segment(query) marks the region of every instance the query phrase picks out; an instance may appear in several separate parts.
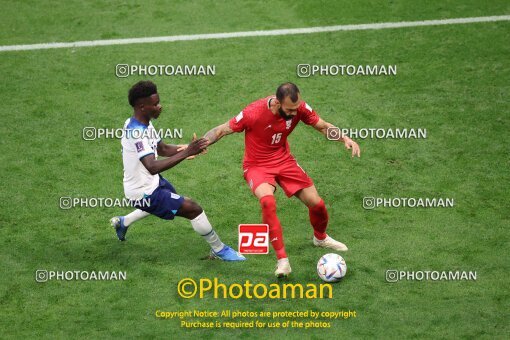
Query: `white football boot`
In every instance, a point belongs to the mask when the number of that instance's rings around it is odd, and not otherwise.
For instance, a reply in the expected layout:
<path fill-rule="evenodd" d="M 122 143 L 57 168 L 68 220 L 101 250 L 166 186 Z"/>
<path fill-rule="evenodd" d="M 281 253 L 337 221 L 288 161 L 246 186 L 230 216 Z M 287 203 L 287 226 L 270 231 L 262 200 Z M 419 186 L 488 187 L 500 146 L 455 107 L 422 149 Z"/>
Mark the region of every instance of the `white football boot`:
<path fill-rule="evenodd" d="M 291 269 L 290 264 L 288 258 L 282 258 L 284 259 L 279 259 L 277 262 L 275 273 L 275 276 L 279 278 L 285 277 L 289 276 L 292 270 Z"/>
<path fill-rule="evenodd" d="M 314 235 L 313 240 L 313 242 L 314 246 L 333 249 L 333 250 L 340 251 L 347 251 L 348 249 L 346 245 L 340 242 L 335 240 L 329 236 L 328 236 L 323 240 L 318 240 Z"/>

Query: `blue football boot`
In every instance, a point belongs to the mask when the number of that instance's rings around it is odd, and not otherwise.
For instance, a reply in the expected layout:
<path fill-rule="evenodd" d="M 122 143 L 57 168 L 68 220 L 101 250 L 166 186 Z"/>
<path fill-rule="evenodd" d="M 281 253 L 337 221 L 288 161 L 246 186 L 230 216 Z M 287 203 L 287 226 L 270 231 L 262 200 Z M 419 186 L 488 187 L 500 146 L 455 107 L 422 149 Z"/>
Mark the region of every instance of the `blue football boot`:
<path fill-rule="evenodd" d="M 211 257 L 214 258 L 220 259 L 224 261 L 243 261 L 247 259 L 242 255 L 230 247 L 226 245 L 218 252 L 214 252 L 211 248 Z"/>
<path fill-rule="evenodd" d="M 128 227 L 124 226 L 124 216 L 117 216 L 115 217 L 114 217 L 110 220 L 111 226 L 115 229 L 117 236 L 120 241 L 125 241 L 125 234 L 127 233 Z"/>

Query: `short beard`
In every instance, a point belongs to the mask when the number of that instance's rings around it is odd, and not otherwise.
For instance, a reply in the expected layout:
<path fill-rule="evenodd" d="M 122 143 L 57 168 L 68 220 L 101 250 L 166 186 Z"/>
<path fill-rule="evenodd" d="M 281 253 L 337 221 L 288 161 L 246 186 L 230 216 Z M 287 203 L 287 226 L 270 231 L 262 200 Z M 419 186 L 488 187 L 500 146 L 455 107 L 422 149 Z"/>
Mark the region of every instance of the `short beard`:
<path fill-rule="evenodd" d="M 279 108 L 278 110 L 279 114 L 281 117 L 283 119 L 287 121 L 292 119 L 293 117 L 292 115 L 288 115 L 284 112 L 282 108 Z"/>

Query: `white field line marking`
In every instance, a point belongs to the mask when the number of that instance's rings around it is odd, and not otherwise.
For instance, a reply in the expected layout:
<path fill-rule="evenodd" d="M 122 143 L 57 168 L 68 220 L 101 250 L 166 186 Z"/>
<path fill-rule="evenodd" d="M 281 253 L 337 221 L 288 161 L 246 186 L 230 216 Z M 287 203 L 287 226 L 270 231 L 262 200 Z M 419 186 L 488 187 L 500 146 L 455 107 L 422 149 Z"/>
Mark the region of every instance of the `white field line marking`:
<path fill-rule="evenodd" d="M 476 23 L 503 21 L 510 21 L 510 15 L 504 15 L 500 16 L 494 16 L 463 18 L 433 20 L 378 23 L 365 24 L 345 25 L 327 26 L 303 28 L 252 31 L 223 33 L 201 34 L 134 38 L 84 41 L 47 43 L 21 45 L 10 45 L 0 46 L 0 52 L 63 48 L 102 46 L 166 42 L 218 39 L 266 36 L 275 36 L 288 35 L 343 31 L 370 30 L 375 30 L 393 28 L 446 25 Z"/>

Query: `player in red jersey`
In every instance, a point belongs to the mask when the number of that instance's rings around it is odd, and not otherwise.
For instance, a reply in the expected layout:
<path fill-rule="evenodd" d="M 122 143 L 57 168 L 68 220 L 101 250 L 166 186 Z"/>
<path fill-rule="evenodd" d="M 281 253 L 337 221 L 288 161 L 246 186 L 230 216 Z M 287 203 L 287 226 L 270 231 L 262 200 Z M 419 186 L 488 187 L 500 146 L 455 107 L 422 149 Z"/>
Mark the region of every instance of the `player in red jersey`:
<path fill-rule="evenodd" d="M 314 232 L 313 245 L 320 247 L 330 248 L 338 251 L 347 251 L 347 246 L 325 234 L 329 218 L 324 202 L 318 193 L 312 180 L 298 164 L 292 155 L 287 140 L 288 136 L 300 121 L 312 126 L 327 137 L 328 128 L 336 128 L 331 124 L 322 120 L 308 104 L 302 100 L 298 87 L 292 83 L 284 83 L 277 88 L 276 95 L 258 100 L 249 105 L 235 117 L 225 123 L 214 128 L 205 134 L 204 138 L 208 139 L 211 145 L 221 138 L 234 132 L 245 132 L 245 152 L 243 164 L 244 176 L 254 195 L 259 199 L 262 210 L 263 222 L 269 225 L 269 237 L 278 259 L 275 275 L 279 277 L 287 276 L 291 273 L 291 269 L 284 245 L 281 225 L 276 214 L 276 202 L 274 196 L 277 184 L 282 188 L 288 197 L 295 196 L 308 207 L 310 220 Z M 360 157 L 360 150 L 358 144 L 345 135 L 338 139 L 345 144 L 346 148 L 352 150 L 352 156 Z"/>

